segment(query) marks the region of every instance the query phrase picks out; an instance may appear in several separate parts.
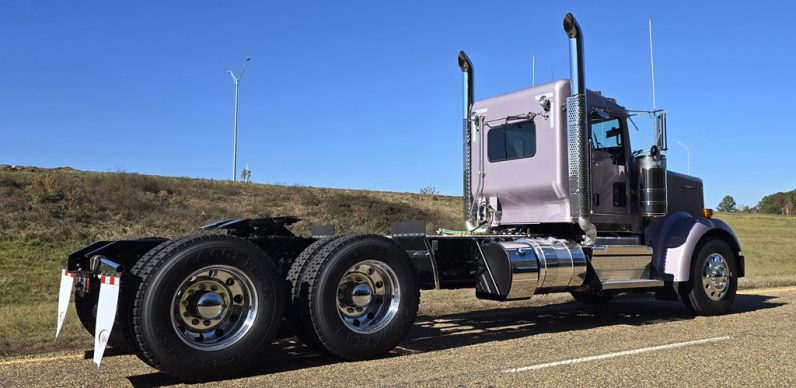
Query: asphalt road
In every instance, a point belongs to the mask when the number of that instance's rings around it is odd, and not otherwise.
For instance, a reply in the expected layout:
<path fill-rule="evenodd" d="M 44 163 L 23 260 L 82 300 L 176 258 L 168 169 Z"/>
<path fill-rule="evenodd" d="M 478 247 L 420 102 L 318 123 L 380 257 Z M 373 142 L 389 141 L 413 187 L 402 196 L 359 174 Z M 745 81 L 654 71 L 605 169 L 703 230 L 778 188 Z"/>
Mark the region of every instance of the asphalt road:
<path fill-rule="evenodd" d="M 603 307 L 589 307 L 567 301 L 530 308 L 499 309 L 432 317 L 420 317 L 410 335 L 390 357 L 366 362 L 342 362 L 314 353 L 290 340 L 281 341 L 260 369 L 243 378 L 214 383 L 226 386 L 440 386 L 459 385 L 532 386 L 636 386 L 640 385 L 695 386 L 796 386 L 796 287 L 762 290 L 751 290 L 738 296 L 730 314 L 717 317 L 691 317 L 679 302 L 662 302 L 637 296 L 622 296 Z M 0 386 L 145 386 L 178 384 L 174 380 L 145 365 L 132 355 L 107 356 L 98 372 L 85 353 L 48 355 L 25 358 L 0 360 Z"/>

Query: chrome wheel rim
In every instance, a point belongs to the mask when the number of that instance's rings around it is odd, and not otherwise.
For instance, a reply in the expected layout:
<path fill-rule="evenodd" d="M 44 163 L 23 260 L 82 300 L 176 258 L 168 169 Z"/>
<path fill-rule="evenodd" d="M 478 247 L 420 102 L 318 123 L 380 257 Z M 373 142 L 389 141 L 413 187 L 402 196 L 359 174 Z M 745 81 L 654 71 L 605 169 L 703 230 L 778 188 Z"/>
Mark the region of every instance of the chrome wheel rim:
<path fill-rule="evenodd" d="M 702 283 L 705 293 L 711 300 L 718 301 L 722 299 L 726 294 L 729 288 L 731 276 L 727 262 L 723 256 L 717 253 L 711 253 L 708 257 L 703 268 L 702 275 Z"/>
<path fill-rule="evenodd" d="M 172 325 L 179 338 L 188 345 L 196 349 L 208 351 L 224 349 L 238 342 L 251 328 L 256 317 L 258 302 L 254 284 L 248 276 L 234 267 L 223 265 L 215 265 L 202 268 L 194 272 L 184 279 L 172 298 Z"/>
<path fill-rule="evenodd" d="M 341 278 L 337 288 L 337 306 L 338 314 L 347 328 L 357 333 L 366 334 L 377 332 L 389 324 L 397 313 L 401 297 L 397 274 L 386 264 L 377 260 L 364 260 L 350 267 Z"/>

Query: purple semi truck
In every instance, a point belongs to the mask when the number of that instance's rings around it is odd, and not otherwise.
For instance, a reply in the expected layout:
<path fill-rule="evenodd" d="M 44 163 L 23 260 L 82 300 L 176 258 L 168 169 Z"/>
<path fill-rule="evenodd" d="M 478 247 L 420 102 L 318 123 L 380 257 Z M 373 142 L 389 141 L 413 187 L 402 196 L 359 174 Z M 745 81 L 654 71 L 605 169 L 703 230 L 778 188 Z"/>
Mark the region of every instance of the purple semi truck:
<path fill-rule="evenodd" d="M 294 217 L 224 220 L 202 228 L 218 231 L 169 240 L 160 238 L 96 242 L 68 256 L 62 272 L 57 333 L 61 327 L 74 288 L 76 309 L 81 322 L 95 337 L 94 361 L 99 365 L 106 345 L 135 353 L 146 363 L 183 381 L 213 380 L 239 375 L 256 363 L 278 333 L 288 330 L 308 346 L 349 361 L 383 356 L 403 339 L 415 321 L 421 289 L 474 289 L 477 297 L 500 301 L 530 298 L 537 293 L 568 292 L 579 302 L 593 304 L 606 303 L 615 295 L 626 292 L 654 293 L 656 299 L 681 300 L 695 315 L 725 314 L 734 300 L 738 278 L 745 274 L 739 241 L 729 227 L 703 208 L 702 180 L 666 170 L 666 117 L 663 111 L 643 111 L 654 118 L 655 144 L 647 150 L 634 150 L 630 143 L 628 124 L 635 113 L 585 86 L 582 30 L 572 14 L 567 14 L 563 22 L 570 48 L 571 79 L 551 82 L 480 101 L 473 100 L 474 68 L 464 51 L 457 57 L 464 79 L 463 156 L 464 231 L 439 230 L 438 235 L 427 235 L 425 221 L 394 222 L 391 235 L 339 235 L 329 226 L 312 227 L 312 237 L 295 236 L 287 227 L 300 219 Z"/>

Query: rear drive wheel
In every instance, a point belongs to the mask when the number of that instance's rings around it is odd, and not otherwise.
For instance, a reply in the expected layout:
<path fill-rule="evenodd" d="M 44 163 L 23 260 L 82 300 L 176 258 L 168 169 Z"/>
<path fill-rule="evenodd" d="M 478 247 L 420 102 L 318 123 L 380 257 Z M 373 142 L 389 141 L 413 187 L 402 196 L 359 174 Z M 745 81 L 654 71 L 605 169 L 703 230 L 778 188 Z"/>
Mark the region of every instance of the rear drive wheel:
<path fill-rule="evenodd" d="M 299 288 L 299 296 L 295 305 L 299 317 L 298 321 L 305 333 L 313 335 L 315 339 L 327 352 L 342 358 L 352 360 L 370 359 L 384 355 L 403 339 L 413 324 L 419 303 L 419 290 L 417 274 L 406 253 L 392 241 L 382 236 L 370 235 L 351 235 L 336 239 L 321 248 L 304 271 L 300 283 L 307 286 Z"/>
<path fill-rule="evenodd" d="M 301 324 L 302 317 L 297 306 L 302 287 L 307 287 L 307 284 L 301 282 L 301 278 L 313 257 L 325 246 L 341 236 L 330 236 L 318 240 L 314 242 L 306 248 L 301 253 L 292 264 L 287 276 L 287 285 L 289 288 L 289 307 L 286 312 L 286 318 L 288 325 L 299 340 L 308 346 L 316 350 L 326 352 L 326 350 L 320 343 L 314 333 L 308 333 L 305 329 L 305 325 Z"/>
<path fill-rule="evenodd" d="M 722 240 L 712 239 L 701 245 L 697 250 L 692 260 L 691 275 L 689 281 L 681 284 L 681 295 L 687 308 L 698 315 L 718 315 L 726 313 L 734 300 L 737 288 L 737 263 L 735 255 L 729 245 Z"/>
<path fill-rule="evenodd" d="M 571 294 L 576 301 L 583 304 L 591 305 L 595 305 L 606 304 L 616 295 L 613 293 L 602 291 L 600 292 L 571 292 Z"/>
<path fill-rule="evenodd" d="M 259 361 L 279 329 L 284 308 L 284 286 L 273 263 L 259 247 L 246 240 L 226 235 L 199 235 L 184 238 L 171 245 L 150 259 L 141 274 L 141 281 L 135 300 L 133 312 L 135 333 L 140 353 L 148 363 L 166 373 L 185 381 L 199 381 L 231 377 L 243 372 Z"/>

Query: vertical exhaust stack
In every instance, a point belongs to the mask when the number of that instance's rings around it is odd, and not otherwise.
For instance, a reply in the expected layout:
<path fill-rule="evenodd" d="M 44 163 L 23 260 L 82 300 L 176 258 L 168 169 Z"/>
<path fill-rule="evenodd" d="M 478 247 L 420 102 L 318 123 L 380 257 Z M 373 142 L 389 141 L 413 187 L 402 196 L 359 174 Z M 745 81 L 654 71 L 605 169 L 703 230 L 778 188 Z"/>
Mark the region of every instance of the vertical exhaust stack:
<path fill-rule="evenodd" d="M 580 26 L 572 13 L 567 13 L 563 21 L 564 30 L 569 38 L 570 54 L 571 88 L 571 96 L 567 98 L 566 104 L 567 114 L 568 142 L 570 215 L 585 233 L 584 246 L 590 246 L 594 244 L 597 232 L 595 226 L 590 222 L 591 206 L 591 196 L 590 151 L 588 132 L 588 118 L 583 51 L 583 35 Z"/>
<path fill-rule="evenodd" d="M 468 231 L 476 229 L 476 227 L 473 223 L 473 214 L 472 210 L 473 200 L 471 188 L 471 133 L 470 129 L 471 115 L 474 102 L 474 69 L 472 63 L 464 51 L 460 51 L 458 58 L 458 63 L 463 75 L 463 86 L 464 90 L 463 103 L 463 202 L 464 218 L 466 227 Z"/>

